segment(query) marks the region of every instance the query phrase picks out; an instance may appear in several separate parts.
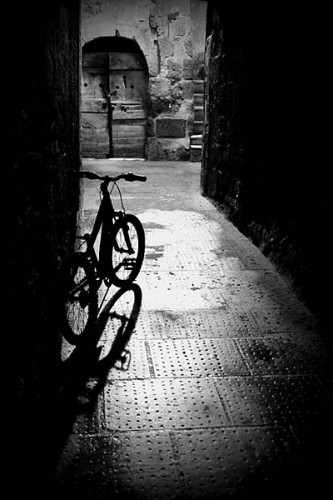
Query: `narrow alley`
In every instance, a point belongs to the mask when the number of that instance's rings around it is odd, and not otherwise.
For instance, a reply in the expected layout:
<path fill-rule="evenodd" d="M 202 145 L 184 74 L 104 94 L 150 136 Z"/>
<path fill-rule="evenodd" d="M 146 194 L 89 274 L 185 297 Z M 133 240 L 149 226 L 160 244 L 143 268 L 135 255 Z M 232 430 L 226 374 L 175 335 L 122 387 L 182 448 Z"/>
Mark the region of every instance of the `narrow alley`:
<path fill-rule="evenodd" d="M 283 495 L 310 492 L 320 495 L 328 480 L 329 463 L 326 458 L 331 426 L 331 357 L 325 338 L 313 316 L 299 300 L 286 280 L 250 241 L 207 199 L 200 194 L 200 164 L 193 162 L 162 162 L 83 159 L 83 169 L 112 174 L 129 171 L 148 176 L 146 184 L 121 182 L 123 201 L 127 212 L 136 214 L 144 225 L 146 240 L 146 253 L 143 267 L 134 285 L 124 292 L 113 286 L 101 294 L 101 333 L 94 360 L 84 360 L 79 383 L 70 395 L 75 401 L 75 412 L 59 459 L 54 486 L 59 499 L 65 494 L 76 498 L 164 500 L 168 499 L 279 498 Z M 83 184 L 82 231 L 89 231 L 99 203 L 99 181 L 85 180 Z M 62 352 L 63 363 L 77 367 L 79 350 L 64 341 Z M 114 350 L 116 336 L 121 330 L 123 343 L 115 356 L 108 355 Z"/>

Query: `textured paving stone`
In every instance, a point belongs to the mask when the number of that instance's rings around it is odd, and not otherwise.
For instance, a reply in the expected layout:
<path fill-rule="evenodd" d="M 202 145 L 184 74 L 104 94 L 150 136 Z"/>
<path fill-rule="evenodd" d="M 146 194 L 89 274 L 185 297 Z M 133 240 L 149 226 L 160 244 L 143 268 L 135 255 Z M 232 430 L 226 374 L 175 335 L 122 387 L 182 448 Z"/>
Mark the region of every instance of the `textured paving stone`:
<path fill-rule="evenodd" d="M 144 225 L 146 237 L 145 260 L 135 286 L 121 293 L 116 287 L 101 287 L 99 295 L 101 309 L 95 332 L 97 349 L 86 352 L 63 341 L 61 357 L 64 367 L 64 411 L 59 418 L 67 419 L 67 429 L 55 479 L 55 490 L 59 498 L 66 493 L 78 498 L 163 500 L 172 499 L 278 499 L 290 492 L 295 499 L 301 492 L 313 491 L 329 477 L 323 457 L 331 450 L 329 431 L 332 427 L 332 357 L 318 324 L 306 307 L 298 299 L 287 281 L 248 239 L 243 235 L 207 200 L 201 196 L 199 187 L 200 165 L 195 163 L 98 161 L 86 160 L 83 167 L 101 173 L 132 171 L 148 176 L 147 184 L 123 184 L 123 202 L 129 212 L 136 213 Z M 82 231 L 91 228 L 99 201 L 98 182 L 83 181 Z"/>
<path fill-rule="evenodd" d="M 156 376 L 163 377 L 180 377 L 184 376 L 197 377 L 212 377 L 210 376 L 249 374 L 248 370 L 233 340 L 228 338 L 216 339 L 208 338 L 206 339 L 172 339 L 157 341 L 150 341 L 149 343 Z"/>
<path fill-rule="evenodd" d="M 176 433 L 180 463 L 189 498 L 251 498 L 260 495 L 265 489 L 266 484 L 273 480 L 281 467 L 281 461 L 288 459 L 289 443 L 293 438 L 287 432 L 276 429 L 255 428 L 250 430 L 245 428 L 237 429 L 211 429 L 188 431 L 181 433 Z"/>
<path fill-rule="evenodd" d="M 169 378 L 159 379 L 123 381 L 107 385 L 105 389 L 105 424 L 107 429 L 114 430 L 135 431 L 149 429 L 161 429 L 219 427 L 227 424 L 227 417 L 215 386 L 212 380 L 206 379 L 177 378 L 173 379 Z"/>
<path fill-rule="evenodd" d="M 231 425 L 238 426 L 284 426 L 293 425 L 299 427 L 306 423 L 314 425 L 318 423 L 321 415 L 328 410 L 328 402 L 325 396 L 325 390 L 316 377 L 306 376 L 264 376 L 260 377 L 221 377 L 214 380 Z"/>

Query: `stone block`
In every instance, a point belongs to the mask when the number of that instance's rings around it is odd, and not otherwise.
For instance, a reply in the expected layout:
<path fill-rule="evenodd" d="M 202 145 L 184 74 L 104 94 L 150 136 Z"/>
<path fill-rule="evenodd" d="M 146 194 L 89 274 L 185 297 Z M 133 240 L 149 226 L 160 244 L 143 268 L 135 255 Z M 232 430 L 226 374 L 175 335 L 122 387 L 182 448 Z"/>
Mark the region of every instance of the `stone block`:
<path fill-rule="evenodd" d="M 150 92 L 152 100 L 155 97 L 161 99 L 165 98 L 169 98 L 170 94 L 170 82 L 168 79 L 164 78 L 151 78 L 150 81 Z"/>
<path fill-rule="evenodd" d="M 183 60 L 183 78 L 187 80 L 189 80 L 193 78 L 193 69 L 192 58 L 187 58 Z"/>
<path fill-rule="evenodd" d="M 169 26 L 169 33 L 171 38 L 180 38 L 184 37 L 190 33 L 191 31 L 191 22 L 190 18 L 179 16 L 179 17 L 171 22 Z"/>
<path fill-rule="evenodd" d="M 186 129 L 186 120 L 182 119 L 172 118 L 160 118 L 156 120 L 156 137 L 174 138 L 178 138 L 185 137 Z"/>
<path fill-rule="evenodd" d="M 176 60 L 170 59 L 167 62 L 167 77 L 171 79 L 172 80 L 177 80 L 181 79 L 182 75 L 182 64 Z"/>
<path fill-rule="evenodd" d="M 193 99 L 193 86 L 192 81 L 180 81 L 175 84 L 171 89 L 171 95 L 172 99 L 183 99 L 181 100 L 187 99 L 192 101 Z"/>
<path fill-rule="evenodd" d="M 192 58 L 194 55 L 192 38 L 189 34 L 186 38 L 185 36 L 183 43 L 185 51 L 188 57 Z"/>
<path fill-rule="evenodd" d="M 160 37 L 158 40 L 160 55 L 161 61 L 165 60 L 165 59 L 174 55 L 174 45 L 173 41 L 166 37 Z"/>
<path fill-rule="evenodd" d="M 165 154 L 161 143 L 154 137 L 149 137 L 147 141 L 146 152 L 147 150 L 147 159 L 150 161 L 154 161 L 161 160 L 165 159 Z"/>
<path fill-rule="evenodd" d="M 183 138 L 177 139 L 160 138 L 150 137 L 147 142 L 147 159 L 151 161 L 163 160 L 172 161 L 190 161 L 190 151 L 189 147 L 188 140 Z"/>

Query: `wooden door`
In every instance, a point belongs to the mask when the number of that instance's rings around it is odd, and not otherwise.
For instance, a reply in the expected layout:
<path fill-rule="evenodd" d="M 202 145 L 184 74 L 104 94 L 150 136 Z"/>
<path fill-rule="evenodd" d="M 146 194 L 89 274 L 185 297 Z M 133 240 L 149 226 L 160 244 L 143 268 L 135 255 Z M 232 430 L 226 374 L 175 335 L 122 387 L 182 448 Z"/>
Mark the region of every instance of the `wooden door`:
<path fill-rule="evenodd" d="M 125 53 L 109 53 L 109 86 L 113 111 L 112 116 L 112 148 L 114 157 L 144 157 L 144 153 L 146 134 L 146 115 L 147 89 L 148 85 L 147 80 L 147 76 L 143 70 L 139 54 Z"/>
<path fill-rule="evenodd" d="M 103 158 L 109 156 L 119 158 L 144 158 L 145 150 L 147 115 L 148 77 L 143 67 L 141 55 L 133 53 L 98 53 L 83 54 L 83 75 L 81 139 L 82 143 L 82 157 Z"/>
<path fill-rule="evenodd" d="M 82 68 L 82 92 L 81 115 L 81 152 L 83 157 L 100 158 L 105 158 L 109 153 L 110 148 L 108 118 L 108 105 L 107 101 L 108 83 L 108 53 L 88 53 L 83 55 Z"/>

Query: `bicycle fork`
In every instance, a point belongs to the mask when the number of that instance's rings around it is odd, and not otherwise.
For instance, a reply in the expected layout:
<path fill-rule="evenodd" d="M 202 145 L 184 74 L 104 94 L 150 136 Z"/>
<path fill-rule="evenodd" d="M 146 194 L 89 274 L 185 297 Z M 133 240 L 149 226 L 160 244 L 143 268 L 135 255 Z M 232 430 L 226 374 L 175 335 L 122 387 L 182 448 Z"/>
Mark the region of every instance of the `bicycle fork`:
<path fill-rule="evenodd" d="M 118 244 L 116 237 L 115 240 L 115 247 L 118 253 L 126 253 L 130 255 L 132 255 L 134 252 L 129 235 L 129 230 L 128 225 L 127 223 L 123 223 L 122 228 L 122 230 L 127 248 L 121 248 Z"/>
<path fill-rule="evenodd" d="M 132 256 L 135 252 L 133 248 L 129 234 L 129 229 L 128 225 L 125 221 L 122 225 L 122 231 L 125 241 L 126 247 L 120 247 L 118 244 L 116 237 L 115 236 L 114 246 L 118 253 L 125 253 Z M 121 264 L 119 264 L 118 268 L 123 267 L 125 271 L 130 271 L 136 268 L 137 264 L 137 259 L 128 257 L 123 260 Z"/>

